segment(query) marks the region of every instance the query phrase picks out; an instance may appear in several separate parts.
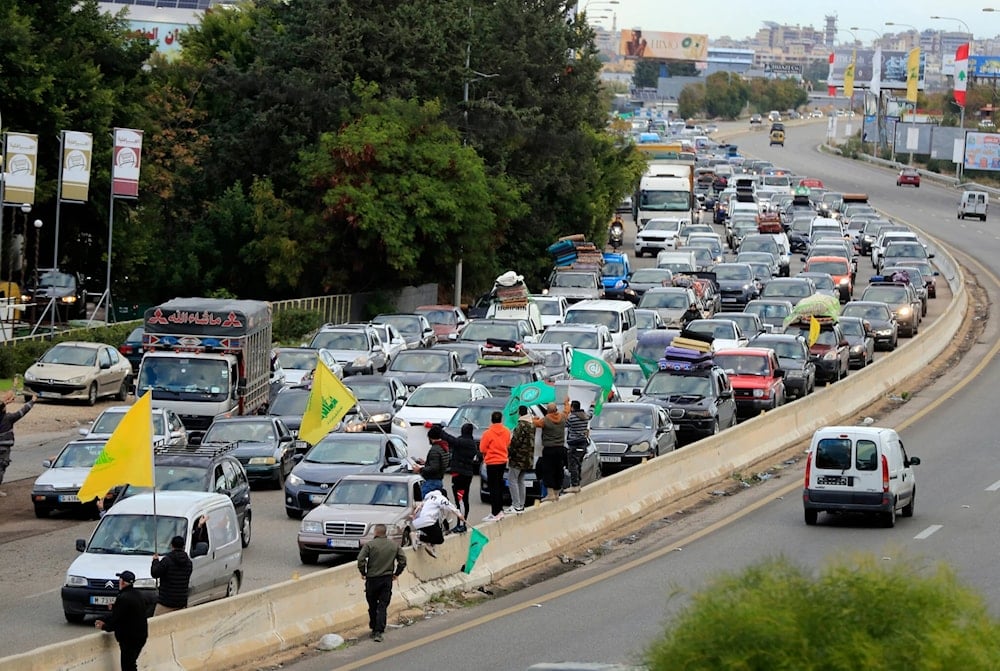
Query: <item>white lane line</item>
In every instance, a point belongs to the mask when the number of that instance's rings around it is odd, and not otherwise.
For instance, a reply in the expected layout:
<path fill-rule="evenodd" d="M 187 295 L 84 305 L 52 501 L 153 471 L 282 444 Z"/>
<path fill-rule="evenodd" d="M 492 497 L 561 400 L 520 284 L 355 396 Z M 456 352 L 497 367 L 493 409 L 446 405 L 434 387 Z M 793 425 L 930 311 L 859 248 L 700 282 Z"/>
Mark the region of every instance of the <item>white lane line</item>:
<path fill-rule="evenodd" d="M 34 594 L 28 595 L 23 598 L 27 599 L 32 599 L 51 594 L 61 590 L 61 587 L 59 587 Z"/>
<path fill-rule="evenodd" d="M 1000 490 L 1000 480 L 998 480 L 986 488 L 985 491 L 987 491 L 991 492 Z"/>
<path fill-rule="evenodd" d="M 922 540 L 927 538 L 942 528 L 944 526 L 937 524 L 928 527 L 914 537 L 915 540 Z"/>

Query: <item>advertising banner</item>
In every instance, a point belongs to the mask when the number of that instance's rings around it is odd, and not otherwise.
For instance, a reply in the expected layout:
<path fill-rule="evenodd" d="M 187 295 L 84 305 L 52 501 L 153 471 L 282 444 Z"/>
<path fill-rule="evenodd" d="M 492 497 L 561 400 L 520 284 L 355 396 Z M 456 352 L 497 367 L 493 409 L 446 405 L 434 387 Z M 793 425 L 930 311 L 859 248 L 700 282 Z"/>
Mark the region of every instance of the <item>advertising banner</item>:
<path fill-rule="evenodd" d="M 668 60 L 707 61 L 708 38 L 707 34 L 695 34 L 653 31 L 643 31 L 639 29 L 621 31 L 620 46 L 620 55 L 632 59 L 644 58 Z"/>
<path fill-rule="evenodd" d="M 854 87 L 860 89 L 869 89 L 876 70 L 873 66 L 875 51 L 870 49 L 860 49 L 854 50 L 837 48 L 834 53 L 834 60 L 831 66 L 828 85 L 842 87 L 845 83 L 845 73 L 852 60 L 852 54 L 855 54 Z M 910 53 L 906 51 L 897 51 L 881 50 L 881 56 L 879 84 L 882 91 L 894 89 L 905 90 L 907 86 L 907 67 Z M 920 90 L 924 90 L 924 83 L 926 60 L 925 53 L 920 53 L 919 58 L 919 65 L 917 85 Z"/>
<path fill-rule="evenodd" d="M 1000 78 L 1000 56 L 985 56 L 969 55 L 967 70 L 970 77 L 977 78 L 993 79 Z"/>
<path fill-rule="evenodd" d="M 33 204 L 37 169 L 38 138 L 35 134 L 8 132 L 6 136 L 4 159 L 4 180 L 5 184 L 4 197 L 4 204 Z"/>
<path fill-rule="evenodd" d="M 87 201 L 91 168 L 93 142 L 91 133 L 70 131 L 63 131 L 62 146 L 61 179 L 61 188 L 60 199 L 64 201 L 81 202 Z"/>
<path fill-rule="evenodd" d="M 996 171 L 1000 170 L 1000 134 L 971 131 L 966 133 L 963 165 L 965 169 Z"/>
<path fill-rule="evenodd" d="M 141 161 L 142 131 L 129 129 L 116 128 L 114 132 L 114 145 L 112 159 L 112 197 L 137 198 L 140 167 Z"/>

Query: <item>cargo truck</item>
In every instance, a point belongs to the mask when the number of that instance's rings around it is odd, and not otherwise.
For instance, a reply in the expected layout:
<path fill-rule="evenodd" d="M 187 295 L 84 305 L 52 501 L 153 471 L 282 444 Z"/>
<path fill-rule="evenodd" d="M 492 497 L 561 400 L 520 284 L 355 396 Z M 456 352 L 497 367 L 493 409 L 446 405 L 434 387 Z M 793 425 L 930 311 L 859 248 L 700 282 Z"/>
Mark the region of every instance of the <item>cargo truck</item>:
<path fill-rule="evenodd" d="M 205 431 L 216 417 L 255 414 L 269 402 L 272 376 L 271 353 L 272 322 L 270 304 L 260 301 L 199 298 L 176 298 L 163 304 L 147 309 L 144 316 L 143 353 L 136 384 L 136 395 L 151 389 L 153 402 L 156 406 L 171 409 L 179 415 L 189 433 L 189 442 L 198 443 Z"/>
<path fill-rule="evenodd" d="M 694 178 L 695 160 L 679 154 L 677 158 L 665 158 L 655 157 L 648 167 L 633 198 L 633 216 L 640 231 L 651 218 L 678 217 L 697 224 L 694 189 Z"/>

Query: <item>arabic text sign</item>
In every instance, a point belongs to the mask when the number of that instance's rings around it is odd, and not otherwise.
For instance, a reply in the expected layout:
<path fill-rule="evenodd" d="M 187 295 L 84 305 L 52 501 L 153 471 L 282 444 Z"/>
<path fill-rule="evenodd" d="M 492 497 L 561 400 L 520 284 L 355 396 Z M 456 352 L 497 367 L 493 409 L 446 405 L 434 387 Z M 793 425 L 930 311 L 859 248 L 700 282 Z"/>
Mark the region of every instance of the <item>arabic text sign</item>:
<path fill-rule="evenodd" d="M 708 38 L 707 34 L 696 34 L 634 30 L 621 30 L 620 47 L 620 54 L 628 58 L 640 59 L 642 58 L 670 60 L 707 61 Z"/>
<path fill-rule="evenodd" d="M 142 137 L 142 131 L 129 129 L 116 128 L 114 132 L 114 144 L 112 160 L 112 195 L 116 197 L 136 198 L 138 194 L 138 184 L 141 159 Z"/>
<path fill-rule="evenodd" d="M 6 144 L 4 156 L 4 203 L 13 204 L 33 204 L 37 167 L 38 135 L 24 133 L 8 132 L 6 136 Z"/>
<path fill-rule="evenodd" d="M 61 177 L 62 181 L 60 199 L 66 201 L 72 201 L 85 202 L 88 197 L 93 142 L 91 133 L 71 131 L 63 131 Z"/>
<path fill-rule="evenodd" d="M 963 166 L 967 169 L 995 171 L 1000 171 L 1000 134 L 970 131 L 966 133 Z"/>

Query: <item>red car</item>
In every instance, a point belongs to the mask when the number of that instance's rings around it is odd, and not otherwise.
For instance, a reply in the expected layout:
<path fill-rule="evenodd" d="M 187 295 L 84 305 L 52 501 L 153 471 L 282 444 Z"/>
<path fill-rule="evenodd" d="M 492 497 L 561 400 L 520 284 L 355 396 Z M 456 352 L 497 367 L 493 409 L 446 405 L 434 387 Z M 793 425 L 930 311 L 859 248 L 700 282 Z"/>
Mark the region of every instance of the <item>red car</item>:
<path fill-rule="evenodd" d="M 921 179 L 919 172 L 915 169 L 911 168 L 905 168 L 900 171 L 896 181 L 897 186 L 908 185 L 914 186 L 915 188 L 919 188 Z"/>
<path fill-rule="evenodd" d="M 767 348 L 742 347 L 721 350 L 712 355 L 716 365 L 727 371 L 733 389 L 739 417 L 755 416 L 763 411 L 775 409 L 785 403 L 786 396 L 783 378 L 784 374 L 774 350 Z"/>

